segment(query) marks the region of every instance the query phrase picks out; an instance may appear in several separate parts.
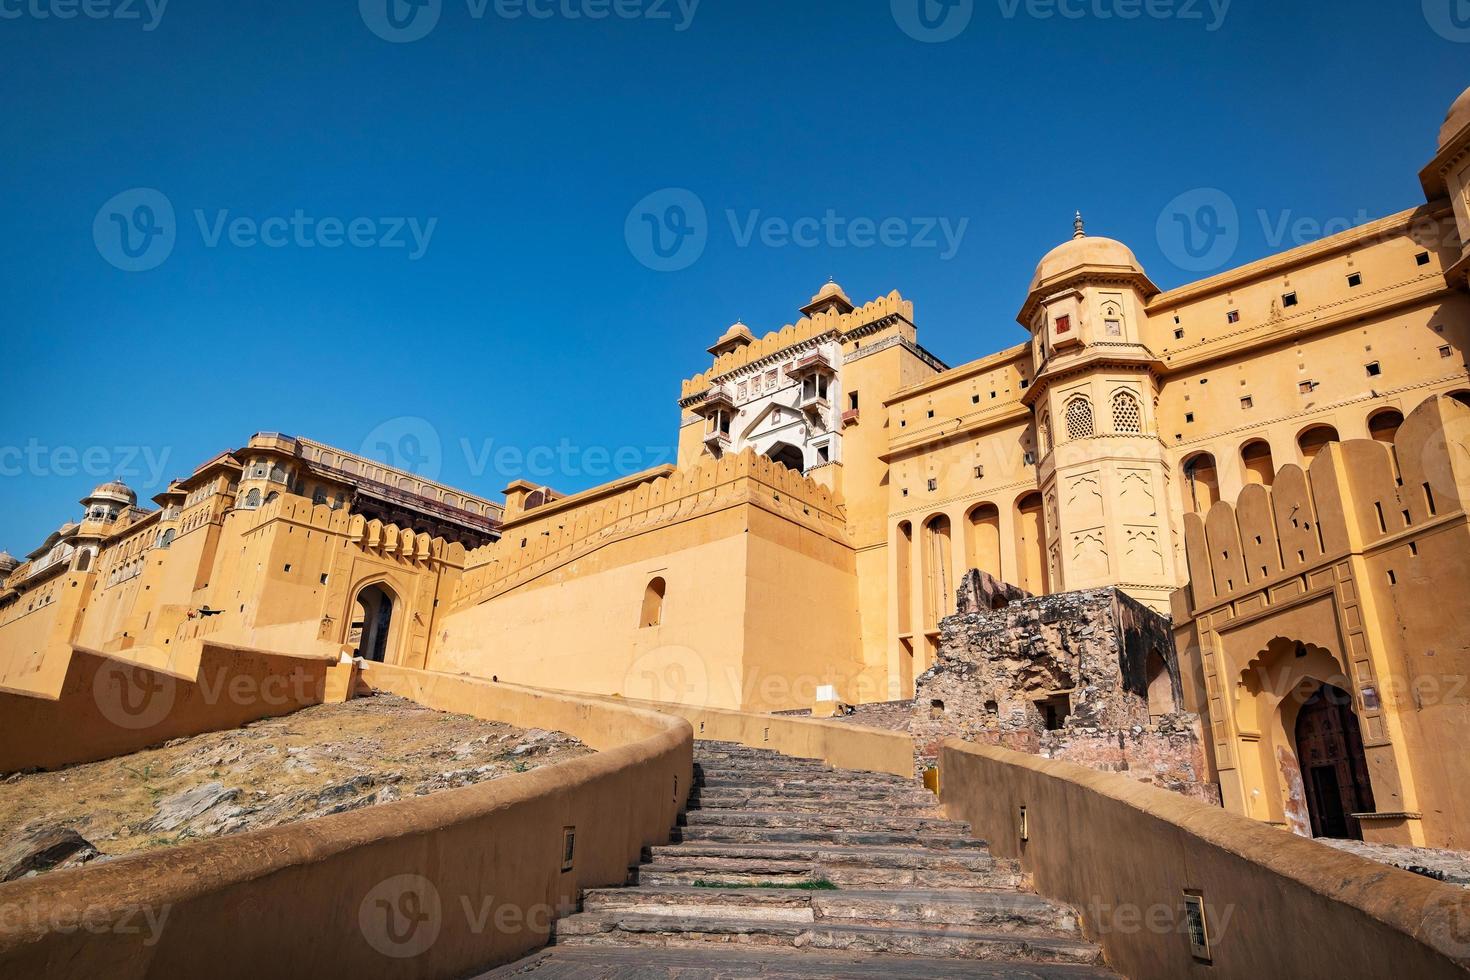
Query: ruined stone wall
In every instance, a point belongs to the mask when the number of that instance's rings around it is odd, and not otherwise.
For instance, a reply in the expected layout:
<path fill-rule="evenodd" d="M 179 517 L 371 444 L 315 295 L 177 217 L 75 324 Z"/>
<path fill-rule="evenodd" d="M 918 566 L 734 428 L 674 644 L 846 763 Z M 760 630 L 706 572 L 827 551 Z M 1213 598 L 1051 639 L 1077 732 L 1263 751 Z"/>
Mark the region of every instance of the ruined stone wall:
<path fill-rule="evenodd" d="M 933 762 L 942 738 L 956 737 L 1113 771 L 1215 803 L 1219 799 L 1203 749 L 1197 716 L 1176 710 L 1181 701 L 1178 665 L 1168 621 L 1114 588 L 996 601 L 998 591 L 970 577 L 961 591 L 959 607 L 963 612 L 942 621 L 940 650 L 935 665 L 920 677 L 910 725 L 920 769 Z"/>

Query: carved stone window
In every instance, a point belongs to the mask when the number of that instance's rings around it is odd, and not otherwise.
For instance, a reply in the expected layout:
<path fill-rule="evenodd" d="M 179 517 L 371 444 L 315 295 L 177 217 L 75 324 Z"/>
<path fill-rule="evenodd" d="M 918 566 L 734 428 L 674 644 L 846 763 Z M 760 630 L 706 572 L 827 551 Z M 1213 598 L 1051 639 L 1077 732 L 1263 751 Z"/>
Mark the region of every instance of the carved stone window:
<path fill-rule="evenodd" d="M 1140 405 L 1136 397 L 1130 392 L 1120 391 L 1113 394 L 1112 403 L 1113 429 L 1116 434 L 1138 434 L 1142 432 L 1142 422 Z"/>
<path fill-rule="evenodd" d="M 1093 410 L 1090 401 L 1084 396 L 1077 396 L 1067 403 L 1065 414 L 1066 425 L 1069 439 L 1079 439 L 1093 436 L 1095 431 Z"/>

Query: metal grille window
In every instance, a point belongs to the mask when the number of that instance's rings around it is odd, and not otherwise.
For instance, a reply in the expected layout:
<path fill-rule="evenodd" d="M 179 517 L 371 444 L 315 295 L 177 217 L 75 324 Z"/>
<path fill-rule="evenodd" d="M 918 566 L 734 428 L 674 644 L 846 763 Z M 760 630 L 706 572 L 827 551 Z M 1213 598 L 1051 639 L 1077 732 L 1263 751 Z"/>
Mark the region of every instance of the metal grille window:
<path fill-rule="evenodd" d="M 1126 434 L 1139 434 L 1142 430 L 1141 410 L 1137 399 L 1129 392 L 1120 391 L 1114 394 L 1112 401 L 1113 426 L 1115 433 Z"/>
<path fill-rule="evenodd" d="M 1090 401 L 1084 397 L 1077 397 L 1068 403 L 1066 409 L 1066 423 L 1069 439 L 1078 439 L 1092 436 L 1094 432 L 1094 418 Z"/>

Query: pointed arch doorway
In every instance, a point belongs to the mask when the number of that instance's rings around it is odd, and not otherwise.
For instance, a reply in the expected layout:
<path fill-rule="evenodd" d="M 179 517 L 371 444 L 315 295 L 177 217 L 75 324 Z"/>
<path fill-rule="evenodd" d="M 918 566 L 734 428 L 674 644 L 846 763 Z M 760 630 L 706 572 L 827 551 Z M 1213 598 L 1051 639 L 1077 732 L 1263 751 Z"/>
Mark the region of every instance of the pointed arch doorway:
<path fill-rule="evenodd" d="M 356 639 L 356 656 L 381 663 L 387 661 L 393 632 L 396 596 L 382 584 L 378 583 L 364 588 L 359 592 L 354 604 L 354 611 L 350 635 Z"/>
<path fill-rule="evenodd" d="M 1313 837 L 1362 840 L 1361 824 L 1352 814 L 1374 812 L 1375 804 L 1357 717 L 1353 709 L 1351 694 L 1324 682 L 1302 706 L 1295 723 L 1295 741 Z"/>

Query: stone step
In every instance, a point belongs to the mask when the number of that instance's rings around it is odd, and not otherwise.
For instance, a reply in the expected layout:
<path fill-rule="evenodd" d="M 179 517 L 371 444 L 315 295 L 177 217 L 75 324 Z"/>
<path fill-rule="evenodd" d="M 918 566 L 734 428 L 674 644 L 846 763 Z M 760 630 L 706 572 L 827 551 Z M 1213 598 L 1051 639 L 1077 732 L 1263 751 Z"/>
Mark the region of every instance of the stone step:
<path fill-rule="evenodd" d="M 809 913 L 804 921 L 838 920 L 869 924 L 891 922 L 979 926 L 1005 932 L 1041 932 L 1054 935 L 1076 935 L 1079 927 L 1073 911 L 1034 895 L 1007 891 L 920 889 L 904 891 L 857 890 L 820 891 L 766 888 L 729 889 L 673 886 L 654 887 L 642 886 L 634 888 L 588 890 L 583 896 L 583 910 L 720 908 L 726 910 L 779 910 L 797 922 L 801 913 Z"/>
<path fill-rule="evenodd" d="M 1022 888 L 1026 883 L 1025 876 L 1007 864 L 928 867 L 916 866 L 913 860 L 876 862 L 852 859 L 827 862 L 801 858 L 754 855 L 743 857 L 671 853 L 660 856 L 636 869 L 636 882 L 641 885 L 701 885 L 724 887 L 797 885 L 825 880 L 844 890 L 940 889 L 971 888 L 990 890 Z"/>
<path fill-rule="evenodd" d="M 745 843 L 842 845 L 849 846 L 905 846 L 934 849 L 957 849 L 984 850 L 985 844 L 963 835 L 928 833 L 909 831 L 880 831 L 842 830 L 831 828 L 783 828 L 698 825 L 678 829 L 675 840 L 679 842 L 740 844 Z"/>
<path fill-rule="evenodd" d="M 819 795 L 787 796 L 757 795 L 717 791 L 707 795 L 695 790 L 689 798 L 689 807 L 708 811 L 731 810 L 765 810 L 777 808 L 793 813 L 811 813 L 834 814 L 850 820 L 860 820 L 869 815 L 886 815 L 897 813 L 918 817 L 937 818 L 941 813 L 937 800 L 931 796 L 924 802 L 896 802 L 890 799 L 846 800 L 836 803 L 829 797 Z"/>
<path fill-rule="evenodd" d="M 644 849 L 655 865 L 665 859 L 718 858 L 799 861 L 847 867 L 904 868 L 927 870 L 972 871 L 999 868 L 1016 870 L 1015 861 L 995 859 L 986 849 L 950 850 L 926 849 L 903 846 L 865 845 L 861 846 L 831 845 L 821 843 L 688 842 L 679 844 L 659 845 Z"/>
<path fill-rule="evenodd" d="M 818 812 L 796 812 L 781 810 L 728 809 L 690 810 L 684 816 L 684 825 L 688 827 L 752 827 L 810 829 L 855 829 L 892 832 L 906 831 L 964 835 L 970 832 L 969 825 L 963 822 L 936 818 L 864 814 L 858 817 L 826 810 Z"/>
<path fill-rule="evenodd" d="M 850 802 L 876 801 L 901 806 L 915 805 L 926 806 L 938 806 L 938 801 L 931 793 L 918 787 L 884 788 L 879 787 L 799 786 L 781 786 L 750 784 L 725 784 L 691 789 L 691 799 L 703 802 L 708 799 L 757 798 L 777 800 L 819 800 L 840 805 Z"/>
<path fill-rule="evenodd" d="M 782 765 L 765 765 L 753 763 L 749 766 L 707 763 L 703 764 L 696 763 L 694 769 L 696 777 L 738 777 L 767 779 L 776 778 L 845 780 L 850 775 L 854 781 L 890 784 L 916 784 L 917 780 L 911 775 L 901 775 L 877 772 L 849 772 L 835 770 L 830 767 L 802 767 Z"/>
<path fill-rule="evenodd" d="M 946 925 L 907 925 L 902 927 L 848 923 L 784 921 L 776 916 L 727 916 L 692 914 L 685 909 L 663 914 L 614 909 L 575 914 L 557 921 L 554 940 L 557 945 L 600 944 L 681 947 L 707 943 L 738 943 L 744 946 L 770 946 L 949 957 L 982 960 L 1002 960 L 1097 965 L 1101 959 L 1100 948 L 1083 940 L 1065 936 L 1027 936 Z"/>
<path fill-rule="evenodd" d="M 810 790 L 841 795 L 856 790 L 868 790 L 886 792 L 923 791 L 922 785 L 913 780 L 860 778 L 847 779 L 838 777 L 834 774 L 821 774 L 810 776 L 790 776 L 745 774 L 717 775 L 707 775 L 696 781 L 696 785 L 705 788 L 729 787 L 742 788 L 771 787 Z"/>
<path fill-rule="evenodd" d="M 759 978 L 763 980 L 1001 980 L 1116 980 L 1116 976 L 1102 967 L 935 958 L 836 951 L 766 947 L 752 950 L 737 946 L 719 947 L 708 944 L 688 948 L 594 945 L 552 947 L 482 975 L 474 980 L 697 980 L 720 978 Z"/>

